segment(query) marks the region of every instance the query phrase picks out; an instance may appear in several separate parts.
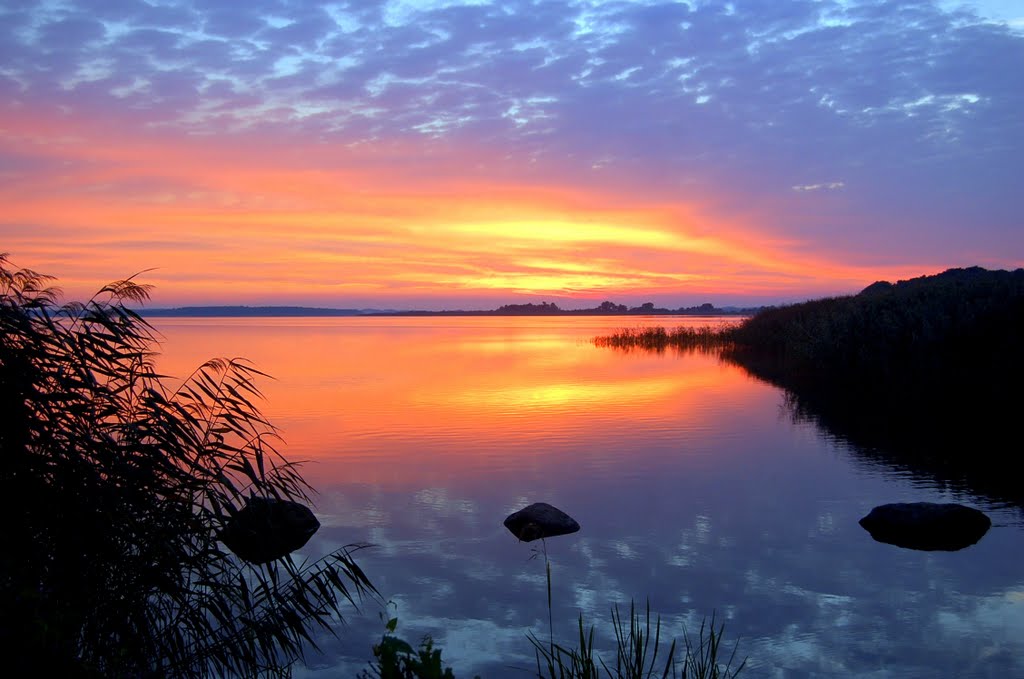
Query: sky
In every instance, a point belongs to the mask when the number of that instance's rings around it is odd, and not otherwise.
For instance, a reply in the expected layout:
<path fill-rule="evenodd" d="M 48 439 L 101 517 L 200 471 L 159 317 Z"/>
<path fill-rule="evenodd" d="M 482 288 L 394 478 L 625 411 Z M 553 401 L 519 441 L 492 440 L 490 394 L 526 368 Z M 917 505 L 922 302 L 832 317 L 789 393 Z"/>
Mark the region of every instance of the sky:
<path fill-rule="evenodd" d="M 89 2 L 0 2 L 0 245 L 15 265 L 55 275 L 68 297 L 81 300 L 107 282 L 134 275 L 155 286 L 151 305 L 262 304 L 391 308 L 489 308 L 506 302 L 551 301 L 576 309 L 604 300 L 677 306 L 779 303 L 857 291 L 876 280 L 899 280 L 959 266 L 1014 268 L 1024 265 L 1024 3 L 794 0 L 561 2 L 409 0 L 366 2 L 112 0 Z"/>

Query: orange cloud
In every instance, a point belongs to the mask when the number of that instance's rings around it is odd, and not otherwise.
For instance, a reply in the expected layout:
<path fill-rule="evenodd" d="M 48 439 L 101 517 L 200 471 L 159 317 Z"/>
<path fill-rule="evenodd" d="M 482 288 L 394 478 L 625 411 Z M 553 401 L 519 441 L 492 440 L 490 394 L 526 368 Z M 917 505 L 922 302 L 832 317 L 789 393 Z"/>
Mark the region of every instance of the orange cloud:
<path fill-rule="evenodd" d="M 158 286 L 157 303 L 257 303 L 296 302 L 345 305 L 347 299 L 382 299 L 393 305 L 405 298 L 465 298 L 480 294 L 577 296 L 674 295 L 682 298 L 708 294 L 793 295 L 817 289 L 853 289 L 877 279 L 908 274 L 844 266 L 823 255 L 801 254 L 797 244 L 772 241 L 758 234 L 755 225 L 721 220 L 697 203 L 656 204 L 573 186 L 537 186 L 507 179 L 473 178 L 471 154 L 448 147 L 409 148 L 398 144 L 353 148 L 298 139 L 269 141 L 255 137 L 174 137 L 133 129 L 115 130 L 100 123 L 6 115 L 0 119 L 0 149 L 23 162 L 7 172 L 2 190 L 4 245 L 16 262 L 58 275 L 68 291 L 80 296 L 111 280 L 144 268 L 158 267 L 145 278 Z M 409 158 L 418 159 L 415 171 L 402 168 Z"/>

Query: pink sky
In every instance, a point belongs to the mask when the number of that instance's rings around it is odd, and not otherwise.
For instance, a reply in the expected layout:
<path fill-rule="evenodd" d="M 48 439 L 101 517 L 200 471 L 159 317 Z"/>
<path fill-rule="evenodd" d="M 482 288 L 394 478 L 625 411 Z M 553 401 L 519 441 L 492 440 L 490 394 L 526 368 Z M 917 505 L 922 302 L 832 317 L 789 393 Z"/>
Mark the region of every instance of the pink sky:
<path fill-rule="evenodd" d="M 106 282 L 147 270 L 141 280 L 156 285 L 153 306 L 196 304 L 296 304 L 339 307 L 486 308 L 507 302 L 544 299 L 575 308 L 603 300 L 676 306 L 778 302 L 856 291 L 876 280 L 907 278 L 957 266 L 1018 267 L 1024 260 L 1024 238 L 1015 206 L 1019 181 L 1021 76 L 997 60 L 1024 54 L 1024 39 L 1012 26 L 922 3 L 913 14 L 887 6 L 825 10 L 781 3 L 775 17 L 756 11 L 635 3 L 611 9 L 599 4 L 538 17 L 517 6 L 387 3 L 357 16 L 310 6 L 248 9 L 186 3 L 93 11 L 75 4 L 0 11 L 10 65 L 0 71 L 0 171 L 3 175 L 0 244 L 15 264 L 58 276 L 69 297 L 85 297 Z M 857 74 L 832 55 L 838 48 L 861 55 Z M 907 52 L 917 56 L 897 79 L 891 65 Z M 746 44 L 715 42 L 742 29 Z"/>

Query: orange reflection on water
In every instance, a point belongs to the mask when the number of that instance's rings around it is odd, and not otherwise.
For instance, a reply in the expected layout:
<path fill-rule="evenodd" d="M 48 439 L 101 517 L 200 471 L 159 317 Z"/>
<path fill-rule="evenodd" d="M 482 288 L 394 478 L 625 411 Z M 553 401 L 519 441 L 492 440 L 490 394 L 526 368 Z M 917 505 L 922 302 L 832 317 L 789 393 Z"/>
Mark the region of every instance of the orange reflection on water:
<path fill-rule="evenodd" d="M 749 408 L 751 400 L 777 399 L 777 393 L 709 355 L 630 354 L 594 347 L 590 339 L 625 324 L 616 318 L 429 318 L 275 319 L 160 319 L 156 325 L 166 337 L 160 369 L 181 377 L 210 356 L 244 356 L 275 377 L 260 384 L 267 398 L 263 411 L 282 429 L 286 457 L 315 461 L 306 474 L 315 485 L 348 482 L 389 485 L 448 481 L 453 477 L 494 471 L 495 467 L 633 464 L 651 452 L 642 445 L 630 451 L 608 451 L 608 434 L 627 440 L 653 437 L 658 442 L 723 429 L 752 412 L 773 412 L 771 408 Z M 643 323 L 678 325 L 686 320 L 656 318 Z"/>

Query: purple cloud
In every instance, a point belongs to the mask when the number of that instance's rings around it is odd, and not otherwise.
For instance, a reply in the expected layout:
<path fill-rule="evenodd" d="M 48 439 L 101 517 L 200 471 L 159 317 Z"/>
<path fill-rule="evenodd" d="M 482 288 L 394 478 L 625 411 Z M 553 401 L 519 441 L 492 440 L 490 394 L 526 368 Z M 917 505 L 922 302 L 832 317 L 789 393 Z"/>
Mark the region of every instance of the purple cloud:
<path fill-rule="evenodd" d="M 882 248 L 940 256 L 968 244 L 981 256 L 1021 258 L 1024 245 L 1015 210 L 1024 141 L 1024 67 L 1024 35 L 1006 24 L 984 20 L 968 11 L 947 12 L 933 2 L 813 2 L 802 0 L 713 3 L 612 2 L 455 4 L 446 2 L 319 3 L 172 3 L 159 6 L 127 1 L 0 10 L 5 59 L 2 88 L 24 105 L 144 113 L 153 122 L 206 133 L 256 127 L 271 135 L 275 127 L 344 143 L 394 138 L 443 140 L 522 163 L 523 173 L 535 180 L 567 179 L 585 185 L 611 181 L 655 196 L 685 199 L 743 196 L 741 206 L 719 200 L 719 208 L 738 213 L 769 204 L 778 216 L 764 225 L 783 236 L 806 239 L 839 237 L 857 258 Z M 793 192 L 792 187 L 843 185 L 843 201 L 825 191 Z"/>

